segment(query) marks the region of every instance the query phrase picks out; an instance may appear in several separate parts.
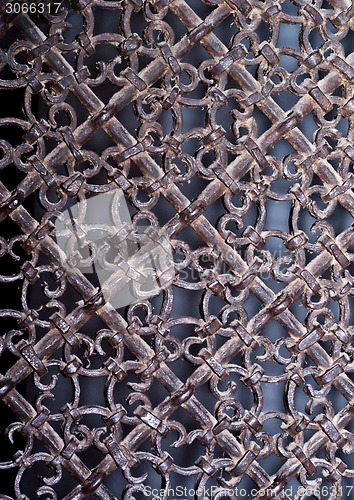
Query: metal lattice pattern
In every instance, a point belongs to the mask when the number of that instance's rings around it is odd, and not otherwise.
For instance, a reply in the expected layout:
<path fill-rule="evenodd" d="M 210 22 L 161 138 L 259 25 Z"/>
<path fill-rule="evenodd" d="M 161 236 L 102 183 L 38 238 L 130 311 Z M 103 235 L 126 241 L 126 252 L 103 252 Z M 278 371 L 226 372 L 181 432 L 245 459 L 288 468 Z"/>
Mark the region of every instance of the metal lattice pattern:
<path fill-rule="evenodd" d="M 22 498 L 144 498 L 147 486 L 160 488 L 193 487 L 202 499 L 211 486 L 230 489 L 243 488 L 250 499 L 282 498 L 290 484 L 314 489 L 326 486 L 335 500 L 346 496 L 343 488 L 354 476 L 348 460 L 354 445 L 350 424 L 354 416 L 351 336 L 353 277 L 350 272 L 354 234 L 350 216 L 354 213 L 353 178 L 354 57 L 351 51 L 354 12 L 350 0 L 310 1 L 213 0 L 203 1 L 79 0 L 57 13 L 11 15 L 2 10 L 1 88 L 4 96 L 13 91 L 23 107 L 23 115 L 1 118 L 1 218 L 10 236 L 1 238 L 3 305 L 10 289 L 12 303 L 1 310 L 3 368 L 0 383 L 1 398 L 13 414 L 7 438 L 21 445 L 0 466 L 8 474 L 14 470 L 14 499 Z M 175 252 L 177 274 L 173 284 L 152 298 L 116 311 L 88 276 L 64 269 L 52 222 L 73 203 L 118 188 L 124 191 L 136 225 L 143 219 L 167 231 Z M 286 30 L 296 30 L 297 47 L 287 47 Z M 268 401 L 274 393 L 283 408 L 272 408 Z M 44 476 L 38 484 L 32 479 L 38 467 Z M 200 302 L 200 311 L 192 308 L 193 299 Z M 121 281 L 110 278 L 117 292 Z M 220 490 L 214 497 L 233 497 Z M 295 488 L 295 499 L 306 498 Z"/>

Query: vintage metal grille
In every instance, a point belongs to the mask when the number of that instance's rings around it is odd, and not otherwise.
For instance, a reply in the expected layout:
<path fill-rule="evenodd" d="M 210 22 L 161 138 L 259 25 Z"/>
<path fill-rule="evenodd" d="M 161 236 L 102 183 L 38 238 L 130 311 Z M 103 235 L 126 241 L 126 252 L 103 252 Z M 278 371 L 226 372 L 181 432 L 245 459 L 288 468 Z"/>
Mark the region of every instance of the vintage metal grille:
<path fill-rule="evenodd" d="M 354 467 L 350 459 L 353 448 L 353 303 L 353 175 L 354 9 L 350 0 L 156 0 L 77 0 L 54 12 L 55 5 L 33 3 L 32 11 L 18 13 L 3 0 L 1 19 L 0 83 L 1 111 L 0 121 L 1 309 L 1 499 L 153 498 L 152 488 L 176 490 L 165 496 L 191 498 L 193 488 L 199 497 L 225 498 L 307 498 L 300 485 L 316 498 L 350 498 Z M 123 190 L 136 226 L 142 219 L 167 231 L 175 252 L 177 274 L 173 284 L 148 299 L 117 310 L 104 297 L 96 281 L 76 270 L 64 269 L 54 230 L 55 219 L 77 201 L 119 188 Z"/>

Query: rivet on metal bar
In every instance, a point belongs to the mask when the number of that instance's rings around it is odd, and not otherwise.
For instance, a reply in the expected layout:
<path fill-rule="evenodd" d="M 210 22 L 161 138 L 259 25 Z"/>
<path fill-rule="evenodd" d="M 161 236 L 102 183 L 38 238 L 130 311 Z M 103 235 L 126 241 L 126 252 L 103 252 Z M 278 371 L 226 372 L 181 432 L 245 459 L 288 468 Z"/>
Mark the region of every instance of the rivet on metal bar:
<path fill-rule="evenodd" d="M 40 120 L 40 122 L 35 122 L 28 131 L 24 134 L 23 138 L 27 143 L 32 145 L 33 144 L 39 139 L 45 135 L 46 133 L 50 128 L 49 124 L 44 120 Z"/>
<path fill-rule="evenodd" d="M 161 363 L 167 359 L 169 355 L 169 352 L 167 348 L 164 348 L 158 352 L 150 361 L 147 367 L 141 371 L 137 371 L 137 376 L 143 381 L 148 380 L 152 375 L 152 374 L 160 368 Z"/>
<path fill-rule="evenodd" d="M 261 448 L 256 443 L 252 442 L 250 448 L 236 464 L 232 469 L 228 471 L 232 477 L 236 477 L 244 474 L 256 459 L 259 454 Z"/>
<path fill-rule="evenodd" d="M 38 274 L 37 270 L 30 262 L 26 261 L 22 266 L 21 270 L 24 278 L 25 279 L 29 281 L 29 283 L 33 284 L 37 279 L 38 278 Z"/>
<path fill-rule="evenodd" d="M 225 368 L 217 361 L 207 349 L 202 349 L 199 354 L 199 355 L 206 363 L 216 376 L 222 380 L 224 380 L 227 376 L 227 372 Z"/>
<path fill-rule="evenodd" d="M 324 414 L 320 414 L 315 417 L 314 422 L 319 424 L 320 428 L 322 429 L 332 442 L 337 444 L 340 449 L 346 444 L 346 440 L 340 433 L 333 423 Z"/>
<path fill-rule="evenodd" d="M 212 67 L 210 71 L 212 75 L 217 77 L 227 70 L 237 61 L 241 59 L 247 55 L 247 51 L 244 45 L 238 45 L 229 51 L 229 53 L 224 56 L 219 62 Z"/>
<path fill-rule="evenodd" d="M 138 416 L 141 421 L 146 424 L 154 430 L 156 430 L 160 434 L 165 437 L 169 431 L 168 427 L 157 417 L 150 411 L 141 406 L 140 406 L 134 411 L 134 415 Z"/>
<path fill-rule="evenodd" d="M 63 38 L 61 33 L 57 33 L 48 37 L 43 44 L 38 46 L 31 50 L 28 54 L 28 60 L 31 61 L 36 59 L 39 57 L 43 56 L 49 52 L 54 46 L 63 41 Z"/>
<path fill-rule="evenodd" d="M 47 369 L 43 362 L 39 359 L 36 353 L 31 344 L 26 343 L 26 341 L 22 339 L 17 346 L 22 356 L 28 363 L 31 367 L 40 377 L 47 373 Z"/>
<path fill-rule="evenodd" d="M 59 330 L 65 340 L 69 345 L 73 347 L 77 344 L 79 340 L 77 336 L 71 330 L 69 323 L 56 312 L 49 318 L 55 328 Z"/>
<path fill-rule="evenodd" d="M 20 206 L 25 198 L 25 193 L 21 190 L 15 190 L 10 196 L 10 197 L 4 200 L 0 203 L 0 212 L 1 218 L 2 220 L 9 215 Z"/>
<path fill-rule="evenodd" d="M 111 437 L 104 441 L 109 452 L 119 468 L 123 470 L 130 468 L 136 465 L 138 461 L 128 449 L 122 445 L 117 444 L 115 440 Z"/>
<path fill-rule="evenodd" d="M 113 358 L 108 358 L 106 362 L 104 363 L 104 367 L 116 377 L 117 381 L 122 381 L 127 375 L 126 371 L 120 366 L 118 364 Z"/>
<path fill-rule="evenodd" d="M 345 354 L 343 354 L 329 369 L 325 370 L 322 374 L 314 375 L 314 378 L 318 385 L 325 385 L 330 383 L 344 372 L 344 369 L 347 365 L 349 361 L 349 357 Z"/>
<path fill-rule="evenodd" d="M 329 253 L 331 253 L 336 260 L 340 265 L 343 268 L 349 266 L 350 262 L 346 255 L 345 254 L 327 233 L 323 233 L 321 237 L 318 240 L 324 247 Z"/>
<path fill-rule="evenodd" d="M 303 451 L 296 443 L 292 442 L 287 447 L 288 451 L 292 452 L 300 462 L 305 469 L 308 475 L 312 476 L 316 473 L 317 469 L 309 457 L 307 457 Z"/>
<path fill-rule="evenodd" d="M 36 155 L 35 155 L 30 157 L 28 161 L 39 174 L 40 174 L 44 181 L 50 189 L 57 186 L 57 181 L 38 158 Z"/>

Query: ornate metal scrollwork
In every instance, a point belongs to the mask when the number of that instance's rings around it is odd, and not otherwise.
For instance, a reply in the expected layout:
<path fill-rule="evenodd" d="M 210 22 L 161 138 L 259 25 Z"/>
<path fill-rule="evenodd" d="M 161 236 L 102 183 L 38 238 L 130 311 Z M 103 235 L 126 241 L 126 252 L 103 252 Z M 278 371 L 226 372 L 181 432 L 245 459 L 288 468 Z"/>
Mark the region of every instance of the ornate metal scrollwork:
<path fill-rule="evenodd" d="M 1 335 L 0 395 L 4 411 L 0 470 L 5 473 L 1 499 L 97 499 L 171 497 L 276 499 L 349 498 L 354 471 L 352 459 L 354 403 L 353 367 L 353 217 L 354 9 L 350 0 L 76 0 L 57 3 L 3 1 L 1 6 L 0 93 L 3 102 L 0 123 L 0 215 L 3 227 L 0 239 Z M 143 294 L 141 258 L 128 249 L 132 233 L 141 248 L 143 226 L 145 234 L 162 234 L 173 250 L 174 271 L 163 284 Z M 110 227 L 101 225 L 99 213 L 89 229 L 82 217 L 94 197 L 111 194 Z M 109 301 L 111 296 L 124 293 L 122 276 L 128 277 L 134 300 Z M 58 226 L 68 237 L 68 220 L 73 224 L 70 252 L 60 244 Z M 132 223 L 117 225 L 122 205 L 115 193 L 121 193 Z M 94 275 L 98 264 L 108 277 L 105 284 Z M 88 244 L 88 229 L 98 233 Z M 165 245 L 159 236 L 153 244 Z"/>

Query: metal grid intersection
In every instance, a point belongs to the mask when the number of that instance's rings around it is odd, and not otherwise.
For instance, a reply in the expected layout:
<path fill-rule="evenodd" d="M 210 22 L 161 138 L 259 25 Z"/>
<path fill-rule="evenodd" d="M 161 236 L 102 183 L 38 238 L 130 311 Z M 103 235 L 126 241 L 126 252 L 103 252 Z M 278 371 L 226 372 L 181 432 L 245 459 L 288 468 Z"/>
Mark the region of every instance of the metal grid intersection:
<path fill-rule="evenodd" d="M 0 350 L 8 368 L 0 380 L 1 399 L 19 420 L 9 425 L 8 438 L 23 434 L 25 443 L 0 466 L 15 472 L 13 498 L 93 498 L 144 497 L 147 485 L 166 489 L 191 483 L 201 499 L 211 485 L 223 488 L 214 497 L 242 498 L 241 487 L 253 499 L 285 498 L 288 485 L 298 484 L 325 499 L 324 485 L 332 499 L 344 498 L 354 474 L 349 459 L 354 443 L 350 425 L 354 415 L 351 334 L 353 278 L 350 272 L 354 234 L 350 219 L 354 212 L 353 169 L 354 56 L 351 51 L 354 10 L 349 0 L 320 1 L 216 0 L 200 1 L 78 0 L 57 14 L 2 14 L 1 88 L 4 96 L 13 90 L 23 103 L 23 116 L 1 117 L 1 218 L 10 236 L 1 238 L 3 302 L 9 289 L 13 303 L 0 311 L 5 321 Z M 132 210 L 135 225 L 141 218 L 166 229 L 178 259 L 174 283 L 152 299 L 138 302 L 125 309 L 115 310 L 89 278 L 77 270 L 62 269 L 63 256 L 55 237 L 53 221 L 72 203 L 118 188 L 123 190 Z M 269 383 L 284 401 L 283 409 L 268 409 Z M 287 47 L 284 27 L 298 31 L 298 47 Z M 38 488 L 32 486 L 32 472 L 39 463 L 46 474 Z M 185 315 L 194 296 L 200 303 L 200 314 Z M 119 293 L 120 281 L 112 276 L 113 292 Z M 298 487 L 292 490 L 296 499 L 307 498 Z M 198 445 L 201 457 L 188 463 Z M 84 391 L 90 393 L 90 404 L 82 404 Z M 60 410 L 53 408 L 64 397 L 69 396 Z M 345 396 L 339 408 L 334 394 Z M 273 339 L 268 326 L 281 335 Z M 278 221 L 289 217 L 287 228 Z"/>

